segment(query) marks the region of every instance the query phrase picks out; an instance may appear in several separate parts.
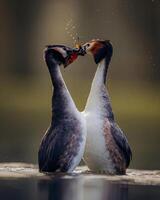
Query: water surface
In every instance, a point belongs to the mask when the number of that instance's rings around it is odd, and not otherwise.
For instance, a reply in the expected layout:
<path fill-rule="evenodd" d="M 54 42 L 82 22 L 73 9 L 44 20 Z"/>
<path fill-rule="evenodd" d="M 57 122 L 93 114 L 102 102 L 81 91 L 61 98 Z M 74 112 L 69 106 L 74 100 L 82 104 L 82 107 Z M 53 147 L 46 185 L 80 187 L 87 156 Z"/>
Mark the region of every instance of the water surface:
<path fill-rule="evenodd" d="M 160 186 L 144 186 L 136 185 L 118 184 L 108 181 L 100 179 L 96 180 L 92 179 L 87 179 L 83 176 L 79 176 L 66 178 L 64 177 L 57 177 L 46 179 L 40 180 L 35 178 L 29 179 L 22 179 L 0 180 L 0 199 L 5 200 L 9 200 L 13 199 L 18 200 L 26 200 L 30 199 L 30 200 L 34 199 L 41 200 L 96 200 L 160 200 Z"/>

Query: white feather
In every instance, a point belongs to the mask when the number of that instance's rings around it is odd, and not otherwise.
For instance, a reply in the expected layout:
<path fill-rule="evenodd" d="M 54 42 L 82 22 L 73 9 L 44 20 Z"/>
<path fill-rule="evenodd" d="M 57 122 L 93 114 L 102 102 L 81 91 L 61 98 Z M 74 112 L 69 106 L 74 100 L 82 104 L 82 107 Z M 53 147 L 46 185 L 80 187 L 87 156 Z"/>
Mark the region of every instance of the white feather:
<path fill-rule="evenodd" d="M 86 146 L 85 148 L 84 159 L 86 163 L 90 169 L 95 171 L 109 173 L 114 173 L 114 169 L 112 161 L 110 157 L 110 154 L 108 150 L 105 142 L 104 133 L 104 119 L 102 114 L 104 105 L 103 104 L 100 93 L 101 92 L 101 88 L 104 87 L 103 78 L 102 80 L 105 65 L 103 60 L 99 65 L 92 83 L 91 89 L 87 102 L 84 112 L 82 112 L 83 115 L 86 120 L 87 132 Z"/>

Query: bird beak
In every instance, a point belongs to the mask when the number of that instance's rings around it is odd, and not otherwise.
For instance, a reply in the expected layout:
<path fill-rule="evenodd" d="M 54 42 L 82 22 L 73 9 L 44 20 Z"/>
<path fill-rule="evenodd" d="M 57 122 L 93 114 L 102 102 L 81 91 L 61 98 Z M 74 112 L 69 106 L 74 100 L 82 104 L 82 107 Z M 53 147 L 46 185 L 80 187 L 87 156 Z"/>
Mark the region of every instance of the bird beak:
<path fill-rule="evenodd" d="M 91 44 L 87 42 L 88 43 L 83 44 L 81 48 L 82 48 L 85 53 L 87 54 L 91 52 L 91 47 L 89 47 L 87 46 Z"/>
<path fill-rule="evenodd" d="M 76 51 L 78 55 L 84 56 L 86 54 L 86 50 L 82 47 L 84 46 L 79 46 L 79 48 L 75 48 L 74 50 Z"/>
<path fill-rule="evenodd" d="M 77 59 L 79 55 L 84 56 L 86 53 L 82 47 L 78 47 L 80 48 L 74 48 L 66 53 L 68 53 L 68 56 L 66 57 L 64 66 L 65 68 Z"/>

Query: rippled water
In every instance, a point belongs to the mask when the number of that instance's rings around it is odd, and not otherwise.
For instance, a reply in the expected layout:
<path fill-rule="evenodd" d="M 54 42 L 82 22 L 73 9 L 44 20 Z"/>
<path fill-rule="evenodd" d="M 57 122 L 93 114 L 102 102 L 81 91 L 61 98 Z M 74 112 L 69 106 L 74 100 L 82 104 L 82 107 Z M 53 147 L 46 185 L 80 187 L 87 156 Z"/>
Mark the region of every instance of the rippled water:
<path fill-rule="evenodd" d="M 100 179 L 95 181 L 92 179 L 87 179 L 83 176 L 78 176 L 73 178 L 56 177 L 49 179 L 37 180 L 39 179 L 24 179 L 0 180 L 0 199 L 5 200 L 15 199 L 16 200 L 26 200 L 30 199 L 45 200 L 104 200 L 146 200 L 160 200 L 160 186 L 142 186 L 122 184 L 117 184 Z"/>

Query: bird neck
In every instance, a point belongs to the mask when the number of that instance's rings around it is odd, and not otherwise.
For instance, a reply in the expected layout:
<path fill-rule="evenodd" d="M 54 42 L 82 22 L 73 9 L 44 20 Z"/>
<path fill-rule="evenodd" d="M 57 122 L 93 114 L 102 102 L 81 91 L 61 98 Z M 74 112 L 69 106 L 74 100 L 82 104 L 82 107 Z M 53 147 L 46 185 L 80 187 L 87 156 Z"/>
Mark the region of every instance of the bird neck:
<path fill-rule="evenodd" d="M 65 83 L 62 76 L 60 69 L 60 65 L 57 65 L 59 64 L 52 62 L 54 61 L 48 61 L 47 63 L 48 69 L 50 73 L 52 83 L 54 87 L 54 89 L 58 88 L 62 88 L 60 87 L 65 86 Z"/>
<path fill-rule="evenodd" d="M 104 59 L 103 63 L 104 61 L 103 68 L 104 68 L 103 75 L 103 83 L 106 84 L 106 80 L 108 72 L 108 69 L 111 58 L 104 58 Z"/>
<path fill-rule="evenodd" d="M 66 85 L 64 81 L 60 70 L 60 66 L 58 64 L 54 64 L 54 67 L 52 62 L 52 66 L 47 64 L 50 74 L 52 82 L 54 89 L 52 99 L 52 119 L 51 123 L 53 126 L 53 123 L 59 123 L 57 122 L 63 120 L 61 119 L 77 111 L 77 109 L 68 90 Z"/>
<path fill-rule="evenodd" d="M 92 82 L 91 88 L 87 101 L 86 105 L 85 110 L 98 110 L 103 106 L 104 96 L 107 101 L 104 101 L 109 103 L 109 96 L 105 86 L 107 73 L 108 69 L 109 61 L 108 59 L 104 58 L 99 64 Z"/>
<path fill-rule="evenodd" d="M 92 85 L 93 87 L 97 87 L 99 90 L 99 86 L 100 88 L 101 86 L 106 84 L 106 80 L 107 76 L 108 68 L 110 60 L 108 58 L 104 58 L 98 65 L 98 67 L 93 80 Z"/>

